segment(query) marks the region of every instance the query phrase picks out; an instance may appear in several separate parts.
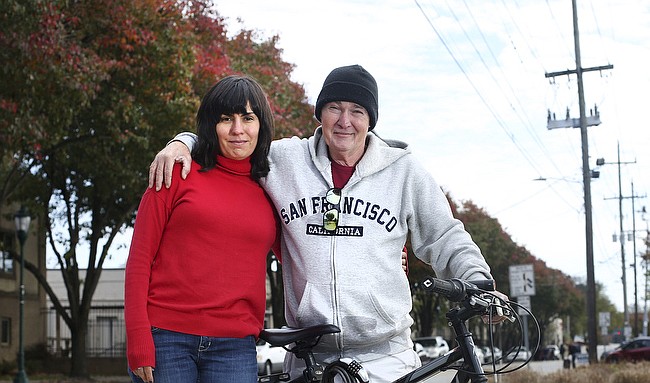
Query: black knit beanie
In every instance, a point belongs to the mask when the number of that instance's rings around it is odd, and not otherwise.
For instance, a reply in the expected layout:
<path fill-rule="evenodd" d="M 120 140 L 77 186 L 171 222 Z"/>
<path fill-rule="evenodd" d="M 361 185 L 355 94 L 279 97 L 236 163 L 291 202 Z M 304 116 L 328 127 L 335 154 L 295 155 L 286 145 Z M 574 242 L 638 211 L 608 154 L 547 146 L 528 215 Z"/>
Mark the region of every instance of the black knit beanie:
<path fill-rule="evenodd" d="M 336 101 L 342 101 L 353 102 L 364 107 L 369 114 L 370 122 L 369 131 L 375 127 L 378 117 L 378 89 L 377 84 L 372 75 L 359 65 L 351 65 L 333 69 L 325 80 L 315 106 L 315 117 L 320 123 L 321 119 L 321 110 L 326 103 Z"/>

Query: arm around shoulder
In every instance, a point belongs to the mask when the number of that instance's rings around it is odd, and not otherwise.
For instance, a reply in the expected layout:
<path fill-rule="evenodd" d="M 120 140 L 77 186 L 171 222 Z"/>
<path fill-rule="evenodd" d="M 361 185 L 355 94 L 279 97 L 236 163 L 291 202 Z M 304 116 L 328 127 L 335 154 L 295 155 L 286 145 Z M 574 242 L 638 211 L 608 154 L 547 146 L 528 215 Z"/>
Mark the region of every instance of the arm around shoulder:
<path fill-rule="evenodd" d="M 167 146 L 177 141 L 183 143 L 189 150 L 191 152 L 194 146 L 197 142 L 197 136 L 195 133 L 189 132 L 182 132 L 178 134 L 175 137 L 167 143 Z"/>
<path fill-rule="evenodd" d="M 167 145 L 167 146 L 157 153 L 150 166 L 149 173 L 149 189 L 155 185 L 156 190 L 160 190 L 164 181 L 166 187 L 170 188 L 174 163 L 178 162 L 182 164 L 181 178 L 185 179 L 189 173 L 191 166 L 191 151 L 196 142 L 197 138 L 194 133 L 187 132 L 183 132 L 175 136 Z"/>

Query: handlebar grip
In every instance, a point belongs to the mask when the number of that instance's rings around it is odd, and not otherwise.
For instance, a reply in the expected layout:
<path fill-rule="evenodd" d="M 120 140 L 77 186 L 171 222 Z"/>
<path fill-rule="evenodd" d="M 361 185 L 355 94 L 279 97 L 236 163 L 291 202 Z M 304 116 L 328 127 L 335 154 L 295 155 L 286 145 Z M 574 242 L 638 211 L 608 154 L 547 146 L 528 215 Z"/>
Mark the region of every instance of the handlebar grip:
<path fill-rule="evenodd" d="M 494 280 L 465 281 L 458 279 L 451 279 L 445 280 L 433 277 L 427 277 L 422 283 L 426 291 L 432 291 L 440 294 L 444 296 L 449 300 L 455 302 L 459 302 L 466 298 L 468 292 L 491 291 L 495 290 Z"/>
<path fill-rule="evenodd" d="M 444 296 L 451 301 L 458 302 L 464 299 L 466 294 L 464 286 L 460 280 L 453 280 L 455 279 L 447 280 L 440 279 L 433 277 L 427 277 L 422 283 L 426 291 L 432 291 L 440 294 Z"/>

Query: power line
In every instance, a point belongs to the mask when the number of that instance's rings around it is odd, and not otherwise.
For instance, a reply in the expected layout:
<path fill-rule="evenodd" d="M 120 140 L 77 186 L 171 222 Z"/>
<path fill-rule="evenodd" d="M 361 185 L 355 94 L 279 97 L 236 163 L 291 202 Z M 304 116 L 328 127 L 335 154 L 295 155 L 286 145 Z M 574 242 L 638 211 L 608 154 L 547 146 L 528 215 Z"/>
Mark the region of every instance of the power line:
<path fill-rule="evenodd" d="M 519 151 L 529 164 L 539 173 L 536 166 L 533 162 L 529 155 L 518 143 L 514 137 L 514 134 L 510 131 L 496 111 L 492 108 L 484 97 L 459 61 L 442 35 L 435 26 L 417 0 L 414 0 L 429 25 L 436 34 L 447 51 L 455 63 L 472 87 L 484 105 L 485 105 L 496 121 Z"/>
<path fill-rule="evenodd" d="M 574 53 L 571 49 L 570 47 L 571 43 L 567 43 L 567 39 L 561 31 L 564 29 L 560 27 L 560 26 L 555 15 L 551 6 L 548 0 L 546 0 L 547 7 L 551 16 L 551 18 L 555 24 L 556 28 L 555 29 L 560 35 L 561 39 L 564 43 L 563 45 L 566 50 L 567 50 L 568 56 L 572 58 L 573 59 L 575 58 Z"/>
<path fill-rule="evenodd" d="M 465 0 L 463 2 L 467 11 L 478 31 L 494 62 L 510 91 L 510 94 L 514 96 L 514 102 L 519 106 L 519 110 L 509 100 L 509 96 L 505 93 L 500 85 L 500 83 L 493 75 L 489 67 L 482 57 L 478 49 L 472 42 L 472 45 L 497 86 L 501 92 L 508 101 L 513 111 L 523 124 L 535 142 L 557 170 L 559 171 L 559 169 L 552 159 L 546 147 L 532 128 L 533 125 L 526 112 L 526 110 L 517 96 L 516 98 L 516 93 L 506 75 L 503 71 L 503 69 L 495 55 L 482 30 L 476 20 L 471 9 Z M 462 26 L 462 24 L 450 7 L 450 10 L 463 30 L 467 38 L 471 43 L 471 39 Z M 520 112 L 517 110 L 523 111 L 523 118 Z"/>

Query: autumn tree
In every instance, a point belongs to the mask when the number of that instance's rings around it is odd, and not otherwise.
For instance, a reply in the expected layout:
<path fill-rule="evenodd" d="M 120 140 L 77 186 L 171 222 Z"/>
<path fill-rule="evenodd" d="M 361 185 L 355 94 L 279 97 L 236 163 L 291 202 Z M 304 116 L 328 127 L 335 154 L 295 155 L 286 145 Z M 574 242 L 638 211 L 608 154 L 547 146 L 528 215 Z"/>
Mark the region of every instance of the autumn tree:
<path fill-rule="evenodd" d="M 251 33 L 244 31 L 231 44 L 227 39 L 223 20 L 210 2 L 153 0 L 119 1 L 100 0 L 93 2 L 50 1 L 46 2 L 3 2 L 0 11 L 0 56 L 4 73 L 0 80 L 0 136 L 2 163 L 0 204 L 15 198 L 19 191 L 45 223 L 49 243 L 66 286 L 69 308 L 64 306 L 34 265 L 26 264 L 48 293 L 57 311 L 72 332 L 72 376 L 87 376 L 85 351 L 86 327 L 93 294 L 116 235 L 133 222 L 136 207 L 146 186 L 148 166 L 155 153 L 179 130 L 193 130 L 193 117 L 200 97 L 207 87 L 226 74 L 245 73 L 257 78 L 268 93 L 281 132 L 300 135 L 313 129 L 312 112 L 301 85 L 290 82 L 292 66 L 282 62 L 276 36 L 266 41 L 254 41 Z M 79 271 L 86 264 L 86 279 L 80 279 Z"/>
<path fill-rule="evenodd" d="M 67 289 L 68 307 L 64 307 L 35 266 L 26 265 L 48 292 L 58 314 L 71 330 L 71 376 L 87 376 L 86 339 L 87 323 L 93 295 L 113 241 L 121 229 L 132 224 L 135 210 L 146 185 L 148 163 L 158 149 L 178 127 L 190 128 L 196 101 L 191 92 L 192 35 L 183 30 L 183 10 L 176 2 L 128 1 L 105 1 L 83 2 L 51 1 L 47 2 L 27 2 L 25 6 L 16 4 L 3 10 L 3 18 L 25 21 L 25 25 L 3 33 L 3 43 L 10 46 L 14 60 L 5 57 L 4 66 L 15 75 L 0 95 L 11 118 L 7 126 L 10 134 L 2 139 L 14 150 L 12 167 L 30 175 L 22 183 L 10 182 L 20 188 L 22 197 L 31 200 L 32 210 L 37 211 L 47 229 L 49 244 Z M 80 278 L 79 270 L 87 264 L 85 279 Z"/>
<path fill-rule="evenodd" d="M 2 185 L 0 197 L 0 206 L 13 197 L 17 188 L 42 158 L 43 147 L 49 147 L 62 133 L 51 129 L 53 125 L 61 126 L 70 125 L 76 113 L 68 106 L 86 107 L 95 95 L 97 85 L 106 78 L 106 71 L 91 52 L 84 52 L 77 43 L 69 40 L 64 26 L 79 24 L 79 18 L 73 17 L 64 18 L 58 11 L 56 3 L 4 1 L 0 10 L 0 57 L 3 72 L 0 80 L 0 146 Z"/>
<path fill-rule="evenodd" d="M 569 336 L 585 334 L 587 321 L 585 307 L 586 285 L 574 277 L 567 275 L 559 270 L 548 267 L 545 262 L 532 254 L 524 247 L 517 245 L 503 229 L 497 221 L 470 201 L 463 203 L 463 209 L 458 211 L 458 216 L 481 249 L 491 267 L 499 290 L 508 293 L 510 289 L 508 277 L 510 265 L 525 264 L 532 264 L 534 269 L 536 282 L 536 294 L 531 297 L 532 310 L 540 325 L 540 332 L 539 336 L 541 340 L 554 341 L 545 336 L 548 326 L 557 318 L 565 320 L 570 319 L 571 327 Z M 603 292 L 601 285 L 597 284 L 597 305 L 599 310 L 615 312 L 612 303 Z"/>
<path fill-rule="evenodd" d="M 498 289 L 507 294 L 509 293 L 509 266 L 520 264 L 533 264 L 536 281 L 536 294 L 531 299 L 532 310 L 540 325 L 539 332 L 529 320 L 529 332 L 534 344 L 537 339 L 544 340 L 547 329 L 554 320 L 570 318 L 572 334 L 584 334 L 586 328 L 585 305 L 585 289 L 583 284 L 559 270 L 548 267 L 546 263 L 531 254 L 526 248 L 516 244 L 496 219 L 470 201 L 465 201 L 460 206 L 454 202 L 448 193 L 447 197 L 451 206 L 453 215 L 461 221 L 481 250 L 489 264 Z M 434 332 L 443 333 L 445 323 L 441 319 L 449 308 L 449 303 L 434 296 L 421 293 L 417 287 L 419 281 L 432 272 L 429 266 L 417 260 L 409 251 L 409 279 L 414 289 L 414 303 L 413 314 L 416 324 L 415 331 L 424 336 L 430 335 Z M 499 327 L 505 347 L 513 346 L 521 335 L 515 325 Z M 611 303 L 602 292 L 602 286 L 598 291 L 598 305 L 601 310 L 607 311 L 612 309 Z M 476 323 L 474 333 L 478 343 L 488 343 L 483 324 Z"/>
<path fill-rule="evenodd" d="M 189 20 L 196 35 L 194 75 L 192 79 L 192 86 L 196 95 L 200 97 L 212 86 L 217 79 L 229 74 L 240 74 L 249 75 L 259 82 L 267 94 L 275 120 L 275 139 L 294 136 L 303 137 L 310 136 L 317 124 L 313 115 L 313 108 L 309 103 L 302 85 L 291 80 L 291 75 L 295 65 L 284 61 L 282 57 L 282 50 L 278 47 L 279 39 L 277 35 L 264 39 L 259 31 L 251 30 L 242 30 L 229 39 L 223 18 L 210 3 L 194 2 L 190 4 L 192 11 Z"/>
<path fill-rule="evenodd" d="M 496 219 L 491 217 L 483 210 L 470 201 L 466 201 L 458 211 L 458 218 L 465 224 L 466 228 L 483 253 L 492 270 L 498 290 L 508 294 L 510 290 L 509 275 L 509 269 L 510 265 L 527 264 L 533 264 L 536 282 L 536 295 L 531 298 L 531 305 L 535 316 L 539 323 L 539 331 L 533 327 L 533 322 L 529 321 L 528 333 L 531 347 L 539 340 L 543 340 L 544 334 L 549 324 L 560 315 L 567 315 L 567 310 L 577 313 L 583 309 L 584 305 L 575 305 L 576 301 L 580 302 L 583 297 L 580 290 L 576 288 L 571 279 L 559 271 L 549 269 L 546 264 L 535 257 L 524 247 L 516 244 Z M 505 326 L 499 330 L 504 332 L 503 338 L 510 340 L 505 342 L 504 347 L 508 348 L 517 344 L 521 336 L 518 329 L 514 326 Z M 552 282 L 558 287 L 566 287 L 562 292 L 565 296 L 565 303 L 549 300 L 557 290 L 551 292 Z M 510 297 L 513 301 L 517 297 Z"/>

